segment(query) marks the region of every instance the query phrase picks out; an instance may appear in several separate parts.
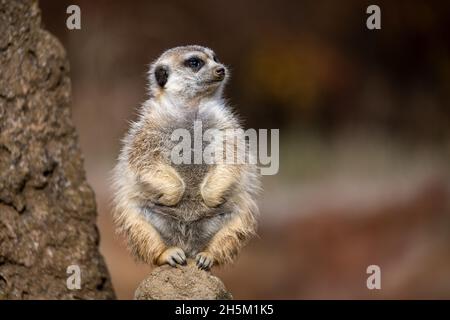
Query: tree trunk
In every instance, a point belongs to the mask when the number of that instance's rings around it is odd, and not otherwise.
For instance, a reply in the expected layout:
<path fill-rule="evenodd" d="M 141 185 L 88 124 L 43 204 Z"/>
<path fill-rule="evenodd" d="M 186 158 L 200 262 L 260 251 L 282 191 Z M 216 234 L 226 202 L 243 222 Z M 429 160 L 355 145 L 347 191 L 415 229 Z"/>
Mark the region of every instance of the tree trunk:
<path fill-rule="evenodd" d="M 106 265 L 98 250 L 99 234 L 96 225 L 96 206 L 93 192 L 86 181 L 82 158 L 70 111 L 71 90 L 68 61 L 64 49 L 57 39 L 40 27 L 40 13 L 37 1 L 27 0 L 20 1 L 0 0 L 0 299 L 109 299 L 115 297 Z M 77 274 L 67 274 L 70 265 L 77 265 L 80 269 L 80 290 L 67 285 L 68 278 Z"/>

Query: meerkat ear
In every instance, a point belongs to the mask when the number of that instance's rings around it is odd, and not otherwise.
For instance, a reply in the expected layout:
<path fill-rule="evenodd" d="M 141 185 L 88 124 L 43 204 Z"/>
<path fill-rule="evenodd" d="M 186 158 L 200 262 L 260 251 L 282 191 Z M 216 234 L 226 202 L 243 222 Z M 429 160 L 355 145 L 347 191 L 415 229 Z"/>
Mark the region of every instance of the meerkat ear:
<path fill-rule="evenodd" d="M 161 66 L 157 66 L 154 72 L 156 81 L 160 87 L 164 87 L 164 86 L 167 82 L 169 75 L 169 69 L 168 67 L 164 65 L 159 65 Z"/>

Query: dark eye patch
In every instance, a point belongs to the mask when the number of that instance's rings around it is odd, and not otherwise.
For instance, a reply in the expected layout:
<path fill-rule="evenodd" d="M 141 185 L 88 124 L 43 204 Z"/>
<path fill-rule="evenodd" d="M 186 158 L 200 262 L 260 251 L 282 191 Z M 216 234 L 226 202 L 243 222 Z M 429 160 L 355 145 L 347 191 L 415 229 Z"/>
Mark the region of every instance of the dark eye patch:
<path fill-rule="evenodd" d="M 156 67 L 155 72 L 154 71 L 156 81 L 160 87 L 164 87 L 167 82 L 169 75 L 169 69 L 168 67 L 164 65 L 161 65 Z"/>
<path fill-rule="evenodd" d="M 219 60 L 217 56 L 215 55 L 214 54 L 213 59 L 216 63 L 219 63 Z"/>
<path fill-rule="evenodd" d="M 185 59 L 184 65 L 187 67 L 191 68 L 192 70 L 196 72 L 202 68 L 204 66 L 205 62 L 201 59 L 198 57 L 192 57 L 186 60 Z"/>

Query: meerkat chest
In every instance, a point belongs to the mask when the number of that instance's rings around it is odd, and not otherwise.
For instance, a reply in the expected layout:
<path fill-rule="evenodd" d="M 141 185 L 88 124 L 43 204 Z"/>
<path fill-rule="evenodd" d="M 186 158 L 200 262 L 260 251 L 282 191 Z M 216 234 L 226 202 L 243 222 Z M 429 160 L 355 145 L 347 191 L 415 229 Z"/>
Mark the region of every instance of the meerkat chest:
<path fill-rule="evenodd" d="M 197 112 L 186 112 L 170 122 L 166 128 L 164 128 L 158 138 L 159 141 L 155 141 L 157 145 L 163 146 L 164 157 L 168 164 L 176 168 L 185 181 L 186 185 L 192 189 L 199 185 L 204 177 L 213 164 L 206 162 L 203 155 L 210 142 L 205 135 L 209 131 L 218 129 L 217 120 L 210 116 Z"/>
<path fill-rule="evenodd" d="M 194 111 L 185 110 L 174 116 L 174 113 L 153 118 L 152 124 L 158 123 L 157 127 L 153 125 L 146 140 L 153 145 L 149 148 L 153 153 L 151 158 L 156 158 L 155 153 L 157 153 L 159 158 L 167 164 L 174 168 L 183 180 L 185 185 L 185 190 L 182 198 L 178 204 L 172 207 L 154 208 L 152 211 L 156 214 L 166 215 L 176 217 L 185 221 L 191 221 L 199 219 L 200 217 L 213 216 L 217 215 L 216 210 L 206 207 L 201 196 L 200 187 L 207 173 L 214 168 L 216 164 L 204 161 L 204 153 L 206 149 L 210 144 L 210 140 L 208 140 L 207 132 L 213 130 L 219 130 L 223 125 L 223 117 L 213 109 L 202 112 L 197 109 Z"/>

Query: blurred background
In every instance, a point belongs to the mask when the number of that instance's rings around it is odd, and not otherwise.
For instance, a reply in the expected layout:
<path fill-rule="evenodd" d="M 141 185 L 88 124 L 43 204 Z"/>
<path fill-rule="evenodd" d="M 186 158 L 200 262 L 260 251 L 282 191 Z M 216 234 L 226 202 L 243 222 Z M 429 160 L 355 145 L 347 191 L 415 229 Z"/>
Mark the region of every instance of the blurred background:
<path fill-rule="evenodd" d="M 62 1 L 40 0 L 44 26 L 59 38 L 66 48 L 71 65 L 73 93 L 73 118 L 78 130 L 85 159 L 88 180 L 96 193 L 102 252 L 107 262 L 118 298 L 130 299 L 139 283 L 150 271 L 149 267 L 134 261 L 125 248 L 125 240 L 115 235 L 111 217 L 109 177 L 119 151 L 121 138 L 136 115 L 137 108 L 146 98 L 146 74 L 149 63 L 165 50 L 178 45 L 197 44 L 211 47 L 233 72 L 225 94 L 241 116 L 247 128 L 280 128 L 280 170 L 277 175 L 263 177 L 264 191 L 260 198 L 261 218 L 259 237 L 246 247 L 235 265 L 214 270 L 237 299 L 382 298 L 450 298 L 450 44 L 448 40 L 450 5 L 449 1 L 375 1 L 381 8 L 382 30 L 369 31 L 366 27 L 366 7 L 374 2 L 352 0 L 288 1 L 139 1 Z M 71 4 L 80 5 L 82 30 L 66 29 L 66 8 Z M 381 290 L 368 290 L 366 268 L 373 263 L 381 268 Z"/>

